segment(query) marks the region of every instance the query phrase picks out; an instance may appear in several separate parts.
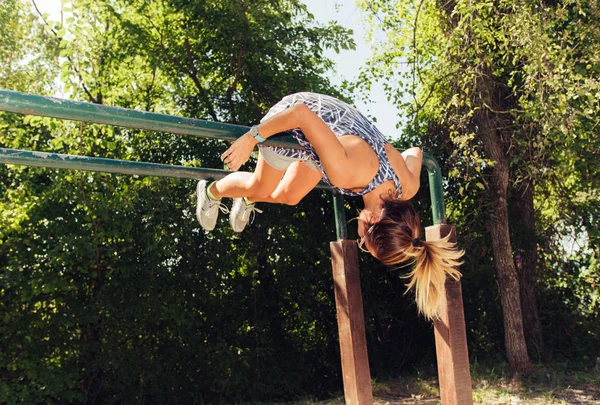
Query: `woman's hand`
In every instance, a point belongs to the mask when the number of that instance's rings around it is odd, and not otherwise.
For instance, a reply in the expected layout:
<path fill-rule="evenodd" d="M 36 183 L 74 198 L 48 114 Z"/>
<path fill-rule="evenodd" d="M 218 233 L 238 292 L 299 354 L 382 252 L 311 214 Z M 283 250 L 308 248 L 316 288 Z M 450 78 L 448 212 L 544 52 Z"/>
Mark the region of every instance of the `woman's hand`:
<path fill-rule="evenodd" d="M 239 138 L 221 155 L 221 160 L 232 170 L 237 171 L 243 164 L 247 162 L 255 146 L 259 142 L 248 132 Z"/>

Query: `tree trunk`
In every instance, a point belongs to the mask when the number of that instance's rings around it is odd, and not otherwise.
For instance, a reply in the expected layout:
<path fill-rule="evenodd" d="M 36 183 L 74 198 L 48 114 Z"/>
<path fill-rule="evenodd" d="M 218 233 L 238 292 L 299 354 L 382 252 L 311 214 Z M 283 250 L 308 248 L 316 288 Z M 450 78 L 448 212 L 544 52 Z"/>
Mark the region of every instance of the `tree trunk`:
<path fill-rule="evenodd" d="M 492 171 L 490 185 L 492 196 L 492 211 L 490 215 L 490 224 L 494 261 L 496 270 L 503 313 L 505 336 L 505 345 L 511 373 L 522 372 L 528 373 L 532 367 L 528 357 L 523 328 L 523 318 L 520 304 L 519 285 L 516 269 L 513 261 L 509 230 L 507 197 L 509 176 L 509 164 L 491 116 L 490 118 L 483 108 L 476 118 L 486 154 L 495 162 Z M 487 94 L 489 100 L 489 90 L 481 94 Z"/>
<path fill-rule="evenodd" d="M 524 334 L 518 278 L 515 265 L 513 261 L 510 235 L 507 197 L 509 178 L 509 163 L 507 155 L 508 147 L 502 143 L 500 127 L 506 127 L 496 111 L 503 111 L 502 104 L 507 102 L 507 96 L 495 82 L 491 67 L 484 62 L 474 64 L 467 62 L 470 68 L 474 68 L 478 74 L 475 83 L 474 100 L 478 107 L 473 118 L 487 157 L 494 161 L 489 188 L 492 196 L 492 204 L 489 223 L 492 240 L 493 253 L 503 312 L 505 335 L 505 345 L 511 373 L 520 372 L 528 373 L 532 368 L 528 355 Z M 455 13 L 456 2 L 452 0 L 438 3 L 441 10 L 445 12 L 449 29 L 455 29 L 459 20 L 459 14 Z M 480 55 L 479 61 L 486 61 L 485 55 Z M 464 62 L 456 61 L 459 65 Z"/>
<path fill-rule="evenodd" d="M 535 238 L 535 214 L 533 202 L 533 183 L 531 179 L 526 179 L 520 183 L 518 188 L 515 190 L 514 203 L 514 208 L 518 217 L 519 222 L 522 227 L 523 235 L 519 251 L 520 257 L 520 261 L 518 261 L 520 289 L 521 305 L 523 316 L 524 332 L 529 354 L 538 358 L 542 355 L 544 346 L 543 339 L 543 334 L 536 301 L 535 290 L 537 277 L 536 273 L 537 259 L 537 244 Z"/>

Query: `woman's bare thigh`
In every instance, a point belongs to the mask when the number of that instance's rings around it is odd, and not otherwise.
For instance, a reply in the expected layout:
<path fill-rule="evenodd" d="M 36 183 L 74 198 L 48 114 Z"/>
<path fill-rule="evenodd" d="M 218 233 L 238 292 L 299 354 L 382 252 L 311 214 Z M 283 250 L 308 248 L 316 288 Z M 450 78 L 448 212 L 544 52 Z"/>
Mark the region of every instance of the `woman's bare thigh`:
<path fill-rule="evenodd" d="M 261 199 L 258 201 L 291 205 L 295 205 L 312 190 L 313 190 L 322 178 L 322 174 L 300 161 L 298 161 L 289 166 L 280 182 L 268 198 Z"/>

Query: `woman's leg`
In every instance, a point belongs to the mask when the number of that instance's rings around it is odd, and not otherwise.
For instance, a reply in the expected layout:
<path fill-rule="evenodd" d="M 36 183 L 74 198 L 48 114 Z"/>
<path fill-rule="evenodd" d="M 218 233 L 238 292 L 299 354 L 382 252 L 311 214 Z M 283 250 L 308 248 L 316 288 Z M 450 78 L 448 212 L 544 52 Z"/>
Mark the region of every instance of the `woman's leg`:
<path fill-rule="evenodd" d="M 265 202 L 295 205 L 318 183 L 322 176 L 320 171 L 316 171 L 299 161 L 292 163 L 286 171 L 273 169 L 264 159 L 261 154 L 255 173 L 236 172 L 230 175 L 216 183 L 210 191 L 216 198 L 227 197 L 233 197 L 234 201 L 230 213 L 230 222 L 232 229 L 236 232 L 242 232 L 250 220 L 253 214 L 262 212 L 255 207 L 255 202 Z M 205 219 L 200 214 L 199 218 Z M 248 197 L 246 199 L 239 197 Z M 211 229 L 209 224 L 208 229 Z"/>
<path fill-rule="evenodd" d="M 321 118 L 304 103 L 299 103 L 262 122 L 259 126 L 259 134 L 265 137 L 294 128 L 300 128 L 315 150 L 328 177 L 334 185 L 344 188 L 350 188 L 369 183 L 378 170 L 379 161 L 375 153 L 364 140 L 356 137 L 349 142 L 364 143 L 360 148 L 353 148 L 351 154 Z M 226 162 L 228 158 L 226 154 Z"/>
<path fill-rule="evenodd" d="M 324 167 L 325 171 L 329 174 L 330 170 L 328 166 L 332 166 L 331 171 L 334 171 L 333 165 L 345 162 L 348 157 L 345 149 L 335 135 L 318 115 L 313 112 L 305 103 L 298 103 L 260 123 L 258 127 L 260 136 L 266 137 L 295 128 L 300 128 L 317 153 Z"/>
<path fill-rule="evenodd" d="M 252 202 L 265 202 L 292 205 L 296 205 L 305 196 L 318 184 L 322 177 L 321 173 L 311 168 L 300 160 L 289 166 L 281 180 L 274 191 L 267 197 L 257 199 L 249 198 Z"/>
<path fill-rule="evenodd" d="M 209 191 L 214 197 L 219 199 L 223 197 L 234 198 L 246 197 L 253 201 L 267 197 L 275 190 L 281 181 L 285 171 L 275 169 L 268 164 L 260 154 L 255 171 L 253 173 L 247 172 L 235 172 L 230 174 L 213 185 Z"/>

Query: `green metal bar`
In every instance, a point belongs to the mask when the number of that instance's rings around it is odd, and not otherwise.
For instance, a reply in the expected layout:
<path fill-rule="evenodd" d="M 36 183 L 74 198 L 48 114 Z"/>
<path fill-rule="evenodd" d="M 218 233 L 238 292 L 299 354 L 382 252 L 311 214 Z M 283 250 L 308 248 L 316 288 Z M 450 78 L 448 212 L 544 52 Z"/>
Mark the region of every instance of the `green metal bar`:
<path fill-rule="evenodd" d="M 344 199 L 342 194 L 334 190 L 333 195 L 334 211 L 337 240 L 347 239 L 348 236 L 347 231 Z"/>
<path fill-rule="evenodd" d="M 40 152 L 0 148 L 0 163 L 40 167 L 115 173 L 133 175 L 195 179 L 219 179 L 225 177 L 229 172 L 224 170 L 175 166 L 154 163 L 140 162 L 72 155 Z"/>
<path fill-rule="evenodd" d="M 425 153 L 423 156 L 423 166 L 427 169 L 428 173 L 430 188 L 430 195 L 432 207 L 432 215 L 434 224 L 446 223 L 446 218 L 443 194 L 441 170 L 437 160 L 430 155 Z"/>
<path fill-rule="evenodd" d="M 21 114 L 43 116 L 85 122 L 103 124 L 162 132 L 233 141 L 248 131 L 248 127 L 148 112 L 56 98 L 41 96 L 6 90 L 0 90 L 0 111 L 12 112 Z M 291 136 L 278 136 L 269 138 L 264 145 L 283 146 L 294 148 L 301 148 Z"/>
<path fill-rule="evenodd" d="M 218 180 L 228 175 L 230 171 L 206 168 L 199 168 L 144 162 L 140 162 L 72 155 L 0 148 L 0 163 L 7 164 L 86 171 L 114 173 L 132 175 L 166 177 L 201 180 L 199 179 L 211 179 Z M 322 189 L 333 190 L 330 186 L 320 183 L 316 187 Z"/>

